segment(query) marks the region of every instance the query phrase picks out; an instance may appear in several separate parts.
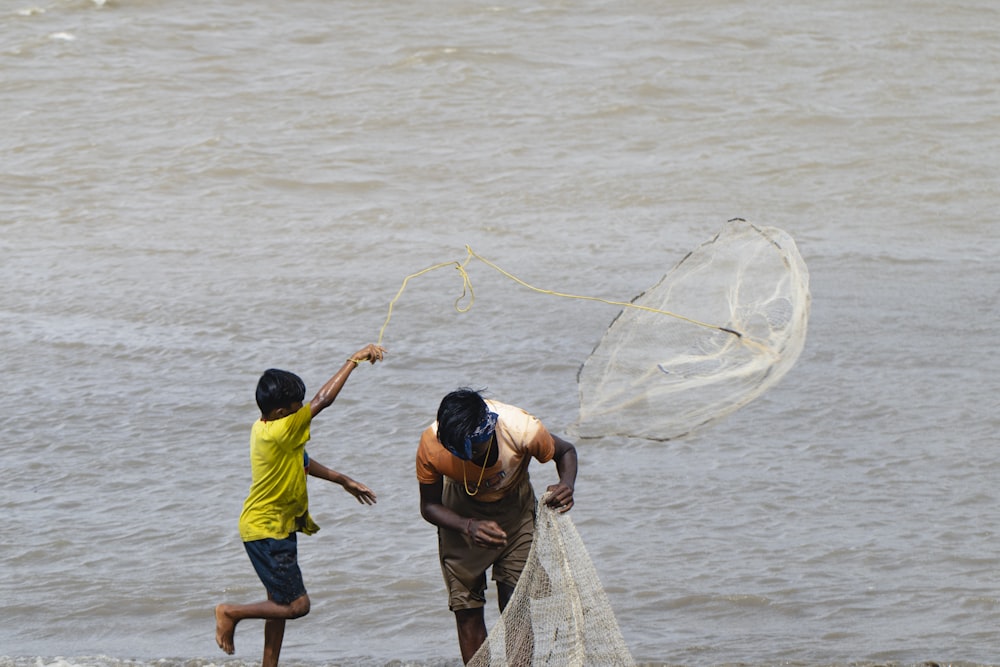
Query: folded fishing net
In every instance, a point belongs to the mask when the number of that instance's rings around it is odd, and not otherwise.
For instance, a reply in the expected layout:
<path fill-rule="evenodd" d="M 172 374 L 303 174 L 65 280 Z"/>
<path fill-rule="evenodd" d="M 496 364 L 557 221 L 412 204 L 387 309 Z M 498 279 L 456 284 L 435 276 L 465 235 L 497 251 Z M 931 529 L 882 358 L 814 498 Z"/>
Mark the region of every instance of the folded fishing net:
<path fill-rule="evenodd" d="M 630 666 L 634 663 L 592 562 L 568 513 L 560 513 L 546 506 L 544 495 L 538 507 L 535 535 L 525 567 L 509 602 L 483 645 L 468 663 L 469 667 L 519 667 L 538 666 L 561 667 L 607 667 Z"/>
<path fill-rule="evenodd" d="M 809 274 L 792 238 L 780 229 L 756 226 L 738 218 L 729 221 L 719 234 L 690 253 L 657 283 L 622 309 L 578 373 L 580 415 L 571 430 L 578 438 L 616 437 L 667 440 L 678 438 L 747 404 L 778 382 L 795 363 L 804 346 L 810 306 Z"/>

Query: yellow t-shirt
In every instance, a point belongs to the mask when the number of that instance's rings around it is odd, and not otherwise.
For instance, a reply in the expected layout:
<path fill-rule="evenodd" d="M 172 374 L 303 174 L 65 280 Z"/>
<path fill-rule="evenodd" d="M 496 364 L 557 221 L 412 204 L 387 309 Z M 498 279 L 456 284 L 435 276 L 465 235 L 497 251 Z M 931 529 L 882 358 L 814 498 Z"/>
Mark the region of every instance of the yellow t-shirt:
<path fill-rule="evenodd" d="M 305 446 L 310 437 L 311 409 L 307 403 L 296 413 L 274 421 L 257 420 L 252 427 L 250 445 L 252 483 L 239 520 L 240 537 L 246 542 L 267 538 L 284 539 L 297 530 L 309 535 L 320 529 L 309 516 L 304 457 Z"/>
<path fill-rule="evenodd" d="M 494 502 L 501 499 L 528 477 L 528 466 L 532 457 L 544 464 L 553 459 L 555 452 L 554 439 L 542 423 L 534 416 L 517 407 L 486 399 L 488 409 L 498 414 L 495 442 L 499 449 L 499 456 L 494 465 L 484 469 L 454 456 L 437 439 L 437 423 L 435 422 L 422 433 L 416 456 L 416 475 L 421 484 L 433 484 L 446 476 L 476 493 L 475 500 L 482 502 Z M 483 487 L 477 492 L 477 485 Z"/>

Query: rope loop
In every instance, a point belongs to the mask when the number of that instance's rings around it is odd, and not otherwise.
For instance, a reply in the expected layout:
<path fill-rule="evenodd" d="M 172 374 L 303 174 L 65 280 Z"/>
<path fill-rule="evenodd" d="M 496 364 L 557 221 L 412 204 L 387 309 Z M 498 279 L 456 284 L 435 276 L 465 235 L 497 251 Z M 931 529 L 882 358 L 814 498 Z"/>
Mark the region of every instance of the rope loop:
<path fill-rule="evenodd" d="M 466 245 L 466 257 L 463 262 L 453 261 L 436 264 L 405 277 L 399 290 L 389 305 L 386 318 L 380 330 L 376 345 L 381 345 L 385 331 L 391 319 L 394 307 L 406 288 L 410 280 L 435 270 L 451 266 L 461 274 L 463 286 L 461 295 L 454 302 L 455 311 L 465 313 L 471 309 L 475 301 L 475 294 L 467 268 L 472 259 L 477 259 L 502 275 L 525 288 L 538 293 L 564 298 L 593 301 L 624 308 L 632 308 L 676 318 L 698 326 L 715 329 L 743 339 L 743 334 L 736 330 L 703 322 L 671 312 L 629 302 L 610 300 L 599 297 L 571 294 L 535 287 L 512 274 L 475 252 L 470 246 Z M 462 306 L 462 301 L 468 296 L 468 305 Z"/>

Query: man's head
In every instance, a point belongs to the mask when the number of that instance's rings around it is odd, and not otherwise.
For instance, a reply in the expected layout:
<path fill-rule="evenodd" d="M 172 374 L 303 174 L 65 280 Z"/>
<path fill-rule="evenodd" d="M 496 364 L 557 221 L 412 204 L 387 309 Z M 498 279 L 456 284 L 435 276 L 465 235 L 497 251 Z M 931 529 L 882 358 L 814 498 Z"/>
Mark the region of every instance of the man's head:
<path fill-rule="evenodd" d="M 498 416 L 489 410 L 485 402 L 479 393 L 471 389 L 462 388 L 448 394 L 442 399 L 437 416 L 439 441 L 454 455 L 465 460 L 473 460 L 475 446 L 488 441 L 493 436 Z"/>
<path fill-rule="evenodd" d="M 297 404 L 301 404 L 304 400 L 305 394 L 305 384 L 296 374 L 287 371 L 276 369 L 267 369 L 259 379 L 256 391 L 256 402 L 261 411 L 262 415 L 266 417 L 283 408 L 288 409 Z"/>

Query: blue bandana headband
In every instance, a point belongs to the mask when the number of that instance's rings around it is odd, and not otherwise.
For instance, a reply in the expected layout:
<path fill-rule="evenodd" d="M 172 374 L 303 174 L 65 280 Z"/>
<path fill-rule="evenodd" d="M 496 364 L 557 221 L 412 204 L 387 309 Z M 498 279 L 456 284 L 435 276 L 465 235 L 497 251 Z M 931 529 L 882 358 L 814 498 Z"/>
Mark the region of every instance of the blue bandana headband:
<path fill-rule="evenodd" d="M 450 447 L 446 447 L 456 456 L 465 460 L 472 460 L 473 456 L 472 450 L 473 445 L 480 444 L 488 440 L 493 436 L 496 426 L 498 418 L 497 413 L 488 411 L 486 416 L 479 426 L 469 435 L 464 439 L 464 452 L 460 452 Z"/>

